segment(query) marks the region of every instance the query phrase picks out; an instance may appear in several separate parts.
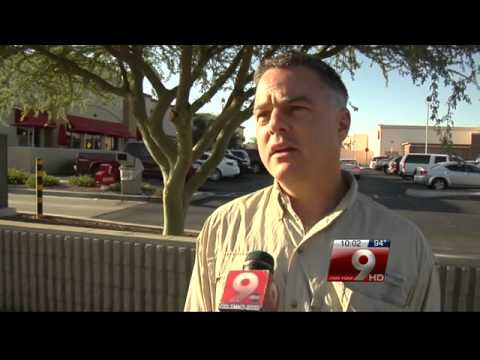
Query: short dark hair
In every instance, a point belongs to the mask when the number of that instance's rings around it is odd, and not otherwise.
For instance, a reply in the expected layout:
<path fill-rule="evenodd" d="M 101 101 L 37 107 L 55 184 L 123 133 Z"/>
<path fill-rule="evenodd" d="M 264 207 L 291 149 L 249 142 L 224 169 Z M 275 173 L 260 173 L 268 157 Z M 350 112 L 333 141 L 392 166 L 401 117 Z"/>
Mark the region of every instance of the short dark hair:
<path fill-rule="evenodd" d="M 257 86 L 261 78 L 269 69 L 276 68 L 281 68 L 283 69 L 295 67 L 305 67 L 315 72 L 323 83 L 341 99 L 341 105 L 346 107 L 349 95 L 346 87 L 341 78 L 333 68 L 323 61 L 315 56 L 297 51 L 290 51 L 290 52 L 265 60 L 256 70 L 254 79 Z"/>

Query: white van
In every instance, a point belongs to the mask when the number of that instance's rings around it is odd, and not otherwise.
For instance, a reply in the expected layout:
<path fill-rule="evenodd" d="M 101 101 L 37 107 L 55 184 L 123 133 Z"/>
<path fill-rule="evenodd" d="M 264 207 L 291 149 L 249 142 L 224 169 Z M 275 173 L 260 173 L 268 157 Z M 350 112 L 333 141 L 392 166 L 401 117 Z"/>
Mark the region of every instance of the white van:
<path fill-rule="evenodd" d="M 399 175 L 403 177 L 410 177 L 415 175 L 416 169 L 417 167 L 421 167 L 427 171 L 434 165 L 438 163 L 453 161 L 458 161 L 462 159 L 454 155 L 440 154 L 410 153 L 403 156 L 399 164 L 400 168 Z"/>

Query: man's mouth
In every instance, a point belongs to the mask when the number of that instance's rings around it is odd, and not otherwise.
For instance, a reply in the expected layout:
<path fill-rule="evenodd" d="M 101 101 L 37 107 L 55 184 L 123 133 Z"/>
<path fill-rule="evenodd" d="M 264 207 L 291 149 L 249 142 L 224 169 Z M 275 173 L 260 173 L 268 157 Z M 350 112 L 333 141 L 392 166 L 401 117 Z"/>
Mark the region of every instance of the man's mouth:
<path fill-rule="evenodd" d="M 271 150 L 271 156 L 276 155 L 284 155 L 292 152 L 297 150 L 296 148 L 289 146 L 276 146 L 274 145 Z"/>

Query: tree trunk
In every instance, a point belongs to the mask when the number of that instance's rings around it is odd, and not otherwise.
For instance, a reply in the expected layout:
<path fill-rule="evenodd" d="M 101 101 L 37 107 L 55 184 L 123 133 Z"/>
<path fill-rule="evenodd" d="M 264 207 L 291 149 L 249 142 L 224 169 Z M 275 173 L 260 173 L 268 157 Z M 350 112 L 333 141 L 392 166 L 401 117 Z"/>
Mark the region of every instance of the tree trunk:
<path fill-rule="evenodd" d="M 165 184 L 163 192 L 163 206 L 164 224 L 163 235 L 184 235 L 184 229 L 186 214 L 187 212 L 185 207 L 184 194 L 184 183 L 180 181 L 174 181 L 168 180 Z"/>

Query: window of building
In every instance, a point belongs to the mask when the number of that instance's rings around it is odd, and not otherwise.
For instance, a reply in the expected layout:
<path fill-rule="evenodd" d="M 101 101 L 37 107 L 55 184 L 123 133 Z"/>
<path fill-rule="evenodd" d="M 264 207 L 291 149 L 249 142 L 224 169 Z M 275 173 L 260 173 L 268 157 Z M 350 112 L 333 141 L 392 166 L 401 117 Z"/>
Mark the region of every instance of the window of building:
<path fill-rule="evenodd" d="M 104 139 L 105 149 L 108 150 L 118 150 L 118 139 L 117 137 L 109 136 L 105 136 L 103 137 Z"/>
<path fill-rule="evenodd" d="M 40 142 L 39 129 L 35 128 L 31 127 L 33 128 L 18 127 L 17 130 L 17 135 L 19 147 L 20 146 L 40 147 Z"/>
<path fill-rule="evenodd" d="M 103 148 L 102 145 L 102 137 L 101 135 L 91 134 L 85 134 L 85 148 L 91 150 L 99 150 Z"/>

